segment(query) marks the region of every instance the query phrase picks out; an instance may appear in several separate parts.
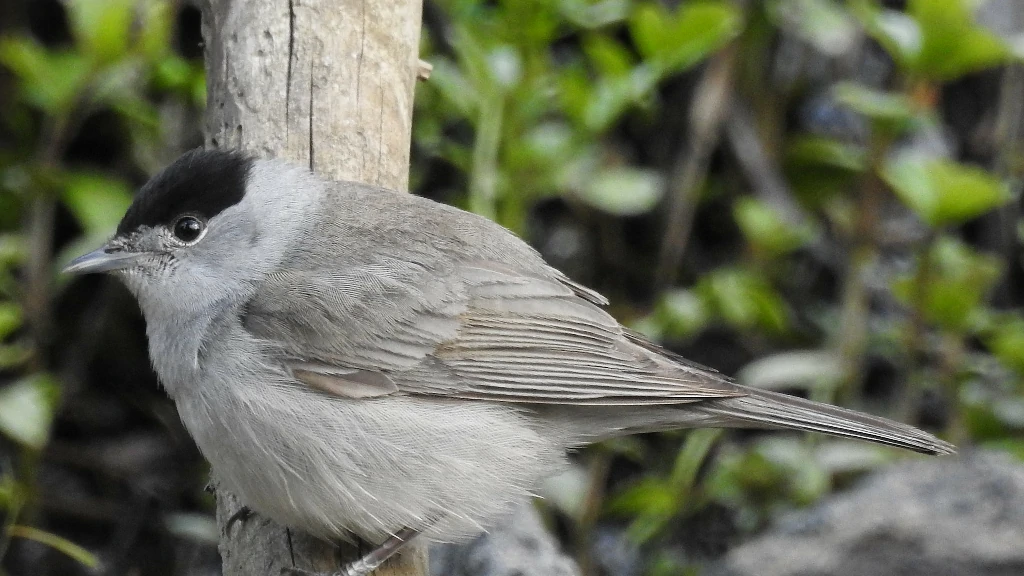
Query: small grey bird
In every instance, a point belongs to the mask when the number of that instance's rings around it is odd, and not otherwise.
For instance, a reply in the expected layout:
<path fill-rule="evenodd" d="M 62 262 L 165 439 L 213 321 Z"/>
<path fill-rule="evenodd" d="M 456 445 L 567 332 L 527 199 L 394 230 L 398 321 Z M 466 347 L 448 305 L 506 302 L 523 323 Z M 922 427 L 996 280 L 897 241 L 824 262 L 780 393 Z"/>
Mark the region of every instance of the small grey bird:
<path fill-rule="evenodd" d="M 542 480 L 560 470 L 569 449 L 617 435 L 691 427 L 793 428 L 867 440 L 931 454 L 951 454 L 955 447 L 915 428 L 892 421 L 794 397 L 740 386 L 721 374 L 677 357 L 625 328 L 603 310 L 606 299 L 547 265 L 537 252 L 507 230 L 482 217 L 425 199 L 356 183 L 327 181 L 303 168 L 234 151 L 190 151 L 142 187 L 108 244 L 71 262 L 67 273 L 114 272 L 136 297 L 145 316 L 152 364 L 185 424 L 224 487 L 261 515 L 329 540 L 352 534 L 383 545 L 342 574 L 366 574 L 417 533 L 435 541 L 455 541 L 477 534 L 530 495 Z"/>

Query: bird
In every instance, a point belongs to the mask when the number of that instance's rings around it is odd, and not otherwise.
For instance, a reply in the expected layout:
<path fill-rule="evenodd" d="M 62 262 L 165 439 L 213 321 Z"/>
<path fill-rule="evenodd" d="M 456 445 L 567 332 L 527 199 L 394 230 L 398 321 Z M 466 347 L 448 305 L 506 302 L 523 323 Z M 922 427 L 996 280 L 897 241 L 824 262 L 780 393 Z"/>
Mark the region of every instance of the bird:
<path fill-rule="evenodd" d="M 606 310 L 607 298 L 553 268 L 521 238 L 489 219 L 418 196 L 352 182 L 332 181 L 301 166 L 239 150 L 198 149 L 185 153 L 141 187 L 109 242 L 67 265 L 66 273 L 110 273 L 126 284 L 145 317 L 150 358 L 156 374 L 219 483 L 257 513 L 325 540 L 358 537 L 378 547 L 337 574 L 365 576 L 414 537 L 452 543 L 478 535 L 536 492 L 542 481 L 564 469 L 568 452 L 587 444 L 626 434 L 698 427 L 796 429 L 870 441 L 934 455 L 953 454 L 956 447 L 910 425 L 789 395 L 742 386 L 717 371 L 683 359 L 617 322 Z"/>

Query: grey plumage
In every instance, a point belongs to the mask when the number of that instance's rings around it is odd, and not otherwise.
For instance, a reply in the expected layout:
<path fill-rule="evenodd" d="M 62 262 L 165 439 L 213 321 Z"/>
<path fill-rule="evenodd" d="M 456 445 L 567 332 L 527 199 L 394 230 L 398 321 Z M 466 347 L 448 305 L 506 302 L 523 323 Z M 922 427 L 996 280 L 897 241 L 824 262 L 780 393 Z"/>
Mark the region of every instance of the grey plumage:
<path fill-rule="evenodd" d="M 697 426 L 794 428 L 862 439 L 934 454 L 952 453 L 954 447 L 910 426 L 793 397 L 741 387 L 716 372 L 681 360 L 622 327 L 602 309 L 604 297 L 566 278 L 517 237 L 486 219 L 420 198 L 351 183 L 329 182 L 282 162 L 197 151 L 155 178 L 162 195 L 171 187 L 190 194 L 189 165 L 244 161 L 244 196 L 221 198 L 214 214 L 201 213 L 205 235 L 188 244 L 173 238 L 174 220 L 120 232 L 103 253 L 93 253 L 71 267 L 72 271 L 115 270 L 137 297 L 146 318 L 152 361 L 185 424 L 225 485 L 256 510 L 286 524 L 332 539 L 351 533 L 376 541 L 408 525 L 437 540 L 457 540 L 483 529 L 563 465 L 566 449 L 619 434 Z"/>

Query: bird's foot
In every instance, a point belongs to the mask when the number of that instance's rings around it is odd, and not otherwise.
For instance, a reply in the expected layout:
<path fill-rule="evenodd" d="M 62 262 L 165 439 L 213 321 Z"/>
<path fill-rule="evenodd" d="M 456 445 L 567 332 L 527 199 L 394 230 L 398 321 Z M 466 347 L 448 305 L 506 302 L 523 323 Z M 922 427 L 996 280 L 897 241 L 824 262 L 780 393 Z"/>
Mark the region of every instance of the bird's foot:
<path fill-rule="evenodd" d="M 346 565 L 338 571 L 327 573 L 317 573 L 295 568 L 283 568 L 280 573 L 284 576 L 368 576 L 382 565 L 412 539 L 420 534 L 417 530 L 409 528 L 403 528 L 394 535 L 390 537 L 378 547 L 357 560 Z"/>
<path fill-rule="evenodd" d="M 360 561 L 356 561 L 345 566 L 338 571 L 330 572 L 314 572 L 296 568 L 283 568 L 281 571 L 282 576 L 369 576 L 378 566 L 370 567 L 369 565 L 365 565 Z"/>
<path fill-rule="evenodd" d="M 247 506 L 244 505 L 230 516 L 225 525 L 224 530 L 225 534 L 230 534 L 233 526 L 236 522 L 240 522 L 243 524 L 251 518 L 256 513 Z"/>

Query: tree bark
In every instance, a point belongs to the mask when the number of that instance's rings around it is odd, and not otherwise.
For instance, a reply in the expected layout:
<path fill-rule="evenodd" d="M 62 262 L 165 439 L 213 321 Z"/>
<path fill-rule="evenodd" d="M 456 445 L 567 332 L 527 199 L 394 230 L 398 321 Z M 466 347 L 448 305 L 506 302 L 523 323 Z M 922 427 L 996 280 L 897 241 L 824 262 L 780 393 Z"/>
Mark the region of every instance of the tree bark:
<path fill-rule="evenodd" d="M 422 0 L 210 0 L 203 8 L 203 35 L 205 40 L 208 93 L 206 120 L 206 146 L 245 149 L 270 157 L 280 157 L 303 164 L 333 179 L 365 182 L 401 191 L 407 190 L 414 87 L 418 72 L 418 50 Z M 222 535 L 220 545 L 225 576 L 277 576 L 285 566 L 321 572 L 334 570 L 366 551 L 366 546 L 327 544 L 258 516 L 228 526 L 228 520 L 242 505 L 234 496 L 221 490 L 217 493 L 217 516 Z M 407 576 L 426 574 L 426 551 L 415 547 L 376 573 Z"/>
<path fill-rule="evenodd" d="M 204 14 L 204 37 L 207 43 L 208 108 L 206 119 L 207 144 L 217 147 L 244 148 L 306 164 L 317 171 L 335 179 L 365 182 L 403 191 L 407 189 L 414 85 L 418 71 L 418 50 L 422 0 L 212 0 Z"/>

